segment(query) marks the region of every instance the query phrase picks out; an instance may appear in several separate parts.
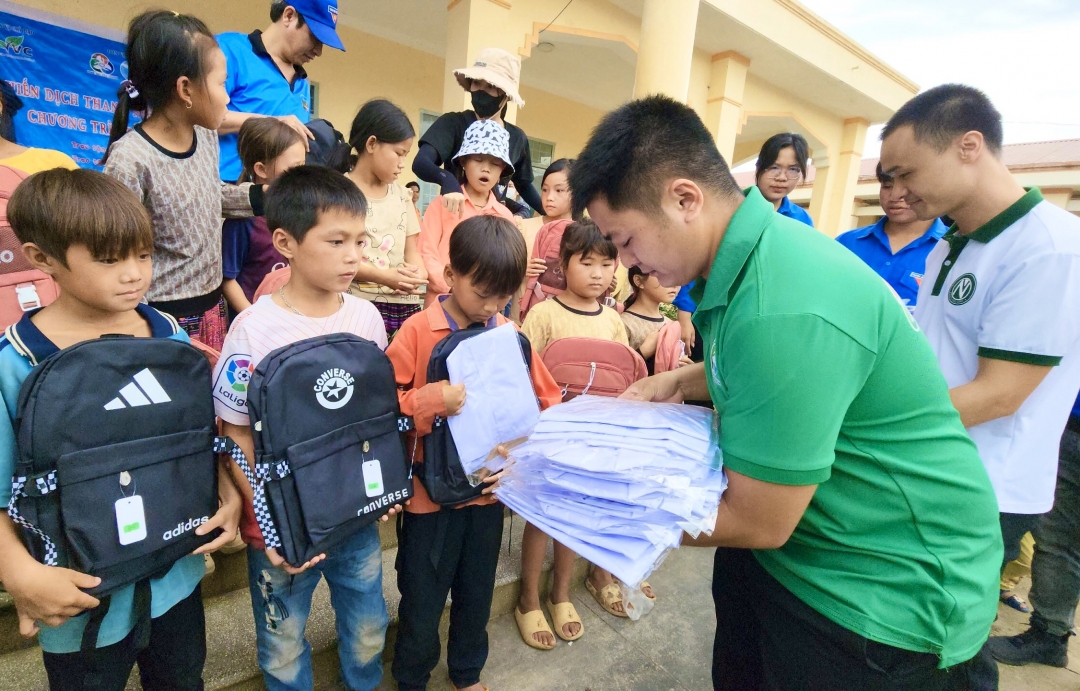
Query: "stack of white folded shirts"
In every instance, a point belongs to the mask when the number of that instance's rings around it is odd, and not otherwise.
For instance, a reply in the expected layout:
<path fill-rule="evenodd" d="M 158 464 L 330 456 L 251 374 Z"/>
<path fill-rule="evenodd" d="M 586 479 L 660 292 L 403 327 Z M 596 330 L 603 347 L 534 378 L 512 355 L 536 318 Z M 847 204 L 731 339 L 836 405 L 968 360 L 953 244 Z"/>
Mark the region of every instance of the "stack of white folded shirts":
<path fill-rule="evenodd" d="M 635 588 L 680 544 L 682 534 L 711 533 L 726 480 L 722 471 L 715 414 L 703 408 L 665 403 L 645 403 L 590 396 L 582 396 L 544 411 L 527 442 L 513 450 L 511 463 L 495 492 L 502 502 L 552 537 Z"/>

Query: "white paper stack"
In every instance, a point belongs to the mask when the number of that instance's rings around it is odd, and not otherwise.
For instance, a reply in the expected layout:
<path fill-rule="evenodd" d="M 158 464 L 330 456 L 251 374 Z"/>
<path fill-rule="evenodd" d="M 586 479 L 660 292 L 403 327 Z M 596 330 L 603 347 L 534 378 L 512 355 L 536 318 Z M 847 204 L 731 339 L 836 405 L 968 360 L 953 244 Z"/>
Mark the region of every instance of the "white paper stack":
<path fill-rule="evenodd" d="M 682 533 L 711 533 L 726 479 L 723 473 L 714 412 L 699 407 L 661 403 L 643 403 L 590 396 L 582 396 L 544 411 L 527 442 L 513 451 L 512 460 L 496 493 L 503 503 L 576 553 L 610 572 L 634 588 L 680 543 Z"/>

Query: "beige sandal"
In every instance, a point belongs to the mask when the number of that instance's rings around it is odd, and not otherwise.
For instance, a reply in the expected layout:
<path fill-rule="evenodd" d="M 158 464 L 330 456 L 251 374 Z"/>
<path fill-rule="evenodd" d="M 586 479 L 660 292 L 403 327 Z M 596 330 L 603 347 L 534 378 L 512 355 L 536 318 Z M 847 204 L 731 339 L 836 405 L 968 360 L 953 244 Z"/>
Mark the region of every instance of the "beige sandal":
<path fill-rule="evenodd" d="M 583 624 L 574 606 L 571 602 L 558 603 L 552 603 L 549 599 L 546 603 L 554 625 L 556 635 L 568 642 L 577 640 L 584 634 L 584 629 Z M 576 635 L 568 636 L 564 635 L 565 625 L 576 623 L 580 626 Z"/>
<path fill-rule="evenodd" d="M 514 612 L 520 635 L 526 644 L 538 650 L 550 650 L 556 647 L 554 641 L 549 647 L 538 642 L 534 637 L 534 633 L 543 632 L 551 634 L 554 640 L 555 634 L 548 624 L 542 610 L 536 610 L 522 614 L 515 605 Z"/>
<path fill-rule="evenodd" d="M 618 584 L 613 582 L 598 591 L 587 577 L 585 583 L 586 588 L 593 596 L 603 609 L 610 614 L 617 617 L 628 618 L 628 614 L 624 611 L 620 611 L 613 608 L 613 604 L 622 602 L 621 592 Z"/>

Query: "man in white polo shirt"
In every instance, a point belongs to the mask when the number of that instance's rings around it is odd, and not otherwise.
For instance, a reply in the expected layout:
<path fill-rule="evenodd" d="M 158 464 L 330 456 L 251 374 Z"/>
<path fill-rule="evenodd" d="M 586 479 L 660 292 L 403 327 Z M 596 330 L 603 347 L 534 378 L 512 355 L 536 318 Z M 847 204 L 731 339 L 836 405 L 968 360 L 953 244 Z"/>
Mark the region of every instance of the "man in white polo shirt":
<path fill-rule="evenodd" d="M 1043 200 L 1037 189 L 1025 191 L 1013 178 L 1001 158 L 1002 130 L 1000 115 L 983 93 L 968 86 L 950 84 L 933 88 L 909 101 L 889 120 L 882 133 L 882 168 L 894 178 L 894 189 L 922 220 L 947 215 L 955 222 L 928 257 L 914 316 L 936 353 L 950 389 L 950 395 L 987 468 L 997 496 L 1007 563 L 1019 554 L 1019 541 L 1053 505 L 1059 442 L 1080 384 L 1080 219 Z M 977 688 L 996 689 L 996 663 L 985 653 L 987 680 Z"/>

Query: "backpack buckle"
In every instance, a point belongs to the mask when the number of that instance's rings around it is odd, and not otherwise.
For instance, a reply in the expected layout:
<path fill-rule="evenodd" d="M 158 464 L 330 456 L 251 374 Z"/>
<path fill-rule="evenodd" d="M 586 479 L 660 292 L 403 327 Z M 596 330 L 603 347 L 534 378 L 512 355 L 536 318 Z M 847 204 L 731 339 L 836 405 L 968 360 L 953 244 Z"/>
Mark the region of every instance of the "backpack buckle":
<path fill-rule="evenodd" d="M 27 283 L 25 284 L 18 284 L 15 288 L 17 301 L 20 307 L 23 312 L 42 307 L 41 299 L 33 283 Z"/>

